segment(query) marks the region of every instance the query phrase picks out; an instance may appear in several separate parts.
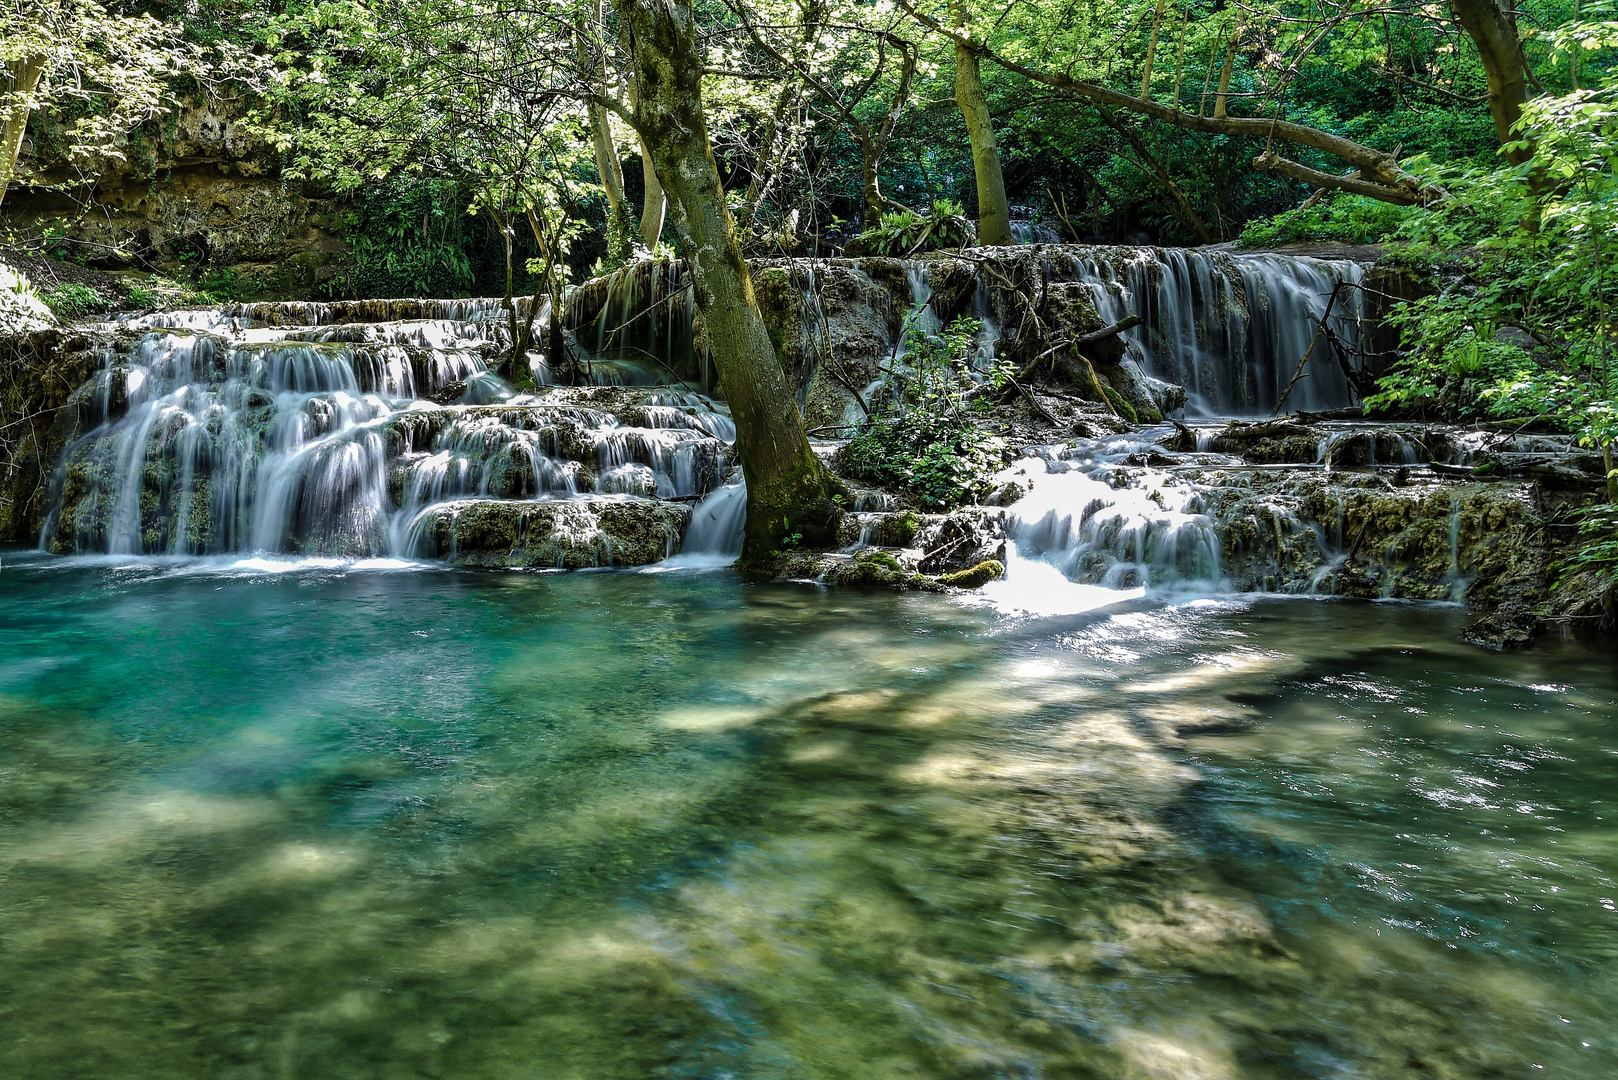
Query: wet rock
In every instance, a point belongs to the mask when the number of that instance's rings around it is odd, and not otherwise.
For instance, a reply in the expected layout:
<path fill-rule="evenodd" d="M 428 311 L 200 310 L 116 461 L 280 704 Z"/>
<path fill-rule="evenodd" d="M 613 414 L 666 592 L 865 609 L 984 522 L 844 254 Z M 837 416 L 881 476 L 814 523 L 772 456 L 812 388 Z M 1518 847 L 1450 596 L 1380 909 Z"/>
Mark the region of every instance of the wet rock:
<path fill-rule="evenodd" d="M 823 578 L 827 583 L 845 585 L 879 585 L 892 586 L 909 584 L 913 578 L 918 577 L 915 571 L 908 569 L 892 554 L 876 549 L 867 549 L 857 553 L 850 559 L 830 564 L 823 572 Z"/>
<path fill-rule="evenodd" d="M 922 572 L 932 574 L 956 572 L 979 566 L 989 560 L 1006 561 L 1006 547 L 1003 513 L 979 507 L 959 509 L 946 515 L 927 516 L 916 531 L 914 544 L 924 552 L 917 565 Z"/>
<path fill-rule="evenodd" d="M 1462 638 L 1472 644 L 1494 651 L 1526 646 L 1531 643 L 1538 629 L 1539 619 L 1522 602 L 1510 602 L 1461 629 Z"/>
<path fill-rule="evenodd" d="M 843 547 L 864 546 L 907 548 L 911 546 L 925 518 L 913 510 L 885 512 L 858 512 L 845 514 L 839 525 L 838 543 Z"/>
<path fill-rule="evenodd" d="M 424 549 L 415 553 L 468 566 L 577 569 L 604 566 L 642 566 L 658 561 L 676 552 L 690 511 L 686 505 L 622 495 L 532 502 L 465 500 L 439 504 L 427 510 L 428 519 L 420 528 Z"/>
<path fill-rule="evenodd" d="M 48 510 L 47 494 L 56 461 L 71 442 L 106 418 L 109 410 L 120 408 L 119 394 L 92 380 L 105 363 L 101 350 L 113 343 L 113 336 L 53 329 L 0 337 L 0 415 L 6 419 L 0 426 L 0 543 L 36 544 Z"/>
<path fill-rule="evenodd" d="M 980 562 L 964 570 L 943 574 L 938 577 L 939 584 L 955 588 L 976 589 L 1003 576 L 1006 570 L 1002 562 L 991 559 Z"/>
<path fill-rule="evenodd" d="M 853 389 L 866 387 L 879 376 L 879 365 L 892 356 L 902 317 L 911 305 L 903 262 L 890 259 L 757 261 L 753 265 L 761 311 L 790 385 L 796 389 L 809 428 L 835 427 L 860 414 Z"/>

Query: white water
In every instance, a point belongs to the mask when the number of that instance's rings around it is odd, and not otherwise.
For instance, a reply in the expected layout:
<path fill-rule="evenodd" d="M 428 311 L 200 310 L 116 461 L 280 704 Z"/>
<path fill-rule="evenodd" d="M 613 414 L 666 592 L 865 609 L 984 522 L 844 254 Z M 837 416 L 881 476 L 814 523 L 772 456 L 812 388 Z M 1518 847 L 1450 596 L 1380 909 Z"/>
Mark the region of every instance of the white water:
<path fill-rule="evenodd" d="M 69 447 L 55 476 L 40 544 L 56 552 L 103 552 L 125 555 L 261 552 L 368 558 L 407 558 L 420 554 L 434 506 L 465 499 L 565 499 L 598 495 L 689 498 L 704 494 L 727 474 L 734 426 L 721 408 L 695 394 L 667 391 L 641 396 L 630 417 L 516 392 L 487 367 L 504 347 L 500 322 L 444 319 L 283 328 L 250 325 L 254 312 L 241 308 L 146 317 L 147 330 L 126 347 L 106 351 L 104 369 L 76 402 L 86 433 Z M 293 305 L 294 313 L 316 320 L 335 315 L 328 305 Z M 471 302 L 447 314 L 486 315 Z M 289 319 L 288 305 L 276 305 L 270 321 Z M 150 327 L 159 322 L 183 323 L 187 329 Z"/>
<path fill-rule="evenodd" d="M 1363 303 L 1358 287 L 1364 271 L 1356 262 L 1269 254 L 1234 254 L 1204 249 L 1066 249 L 1048 258 L 1045 272 L 1051 279 L 1089 284 L 1101 322 L 1111 324 L 1135 314 L 1144 324 L 1125 333 L 1126 347 L 1148 376 L 1186 387 L 1188 414 L 1203 416 L 1270 415 L 1306 352 L 1309 356 L 1304 375 L 1287 399 L 1287 409 L 1317 411 L 1353 404 L 1350 388 L 1328 336 L 1315 334 L 1335 288 L 1338 292 L 1328 325 L 1350 352 L 1358 346 Z"/>

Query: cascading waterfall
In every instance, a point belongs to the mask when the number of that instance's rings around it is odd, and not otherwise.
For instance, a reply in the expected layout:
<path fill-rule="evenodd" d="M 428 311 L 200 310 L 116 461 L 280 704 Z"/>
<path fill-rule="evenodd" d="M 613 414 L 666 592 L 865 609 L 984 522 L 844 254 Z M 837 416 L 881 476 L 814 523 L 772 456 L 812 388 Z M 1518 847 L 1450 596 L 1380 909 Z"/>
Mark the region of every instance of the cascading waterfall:
<path fill-rule="evenodd" d="M 1115 590 L 1192 584 L 1215 585 L 1220 581 L 1220 544 L 1213 520 L 1207 515 L 1203 490 L 1164 471 L 1130 466 L 1126 460 L 1155 444 L 1137 436 L 1119 436 L 1100 440 L 1076 440 L 1068 446 L 1036 448 L 1035 456 L 1017 466 L 1021 473 L 1039 470 L 1027 495 L 1009 508 L 1005 531 L 1016 547 L 1010 574 L 1016 576 L 1018 560 L 1037 560 L 1055 566 L 1068 580 Z"/>
<path fill-rule="evenodd" d="M 681 550 L 696 557 L 732 557 L 739 551 L 747 496 L 729 449 L 736 433 L 725 411 L 689 388 L 712 384 L 695 323 L 693 294 L 680 263 L 639 263 L 569 293 L 564 322 L 593 382 L 667 386 L 640 398 L 631 413 L 518 393 L 491 368 L 510 347 L 509 310 L 498 300 L 241 304 L 121 320 L 124 343 L 105 352 L 103 371 L 76 401 L 80 434 L 59 461 L 41 542 L 52 551 L 190 554 L 260 550 L 368 557 L 430 554 L 445 508 L 478 501 L 681 500 L 693 506 Z M 1309 351 L 1288 407 L 1323 410 L 1352 400 L 1335 350 L 1352 352 L 1358 342 L 1361 270 L 1354 263 L 1223 251 L 1060 247 L 1015 249 L 1048 280 L 1087 285 L 1103 323 L 1137 313 L 1145 323 L 1125 335 L 1128 352 L 1146 374 L 1186 386 L 1193 415 L 1269 414 Z M 1222 581 L 1222 554 L 1203 490 L 1173 473 L 1125 462 L 1145 444 L 1124 438 L 1039 450 L 1035 490 L 1010 510 L 1009 531 L 1024 558 L 1046 562 L 1068 578 L 1115 590 Z M 834 310 L 821 308 L 818 264 L 806 259 L 790 264 L 790 284 L 803 293 L 798 398 L 801 410 L 819 358 L 831 348 Z M 1344 432 L 1322 440 L 1318 459 L 1328 468 L 1352 452 L 1354 464 L 1414 461 L 1415 451 L 1397 438 Z M 1001 343 L 991 276 L 980 270 L 950 302 L 981 321 L 974 366 L 989 368 Z M 909 301 L 901 328 L 938 332 L 932 262 L 920 258 L 899 264 Z M 888 327 L 890 350 L 876 370 L 904 364 L 905 348 Z M 548 359 L 536 352 L 527 357 L 538 384 L 550 383 Z M 865 387 L 871 403 L 884 393 L 885 372 Z M 1316 332 L 1335 289 L 1329 333 Z"/>
<path fill-rule="evenodd" d="M 1290 409 L 1319 411 L 1353 404 L 1349 385 L 1339 362 L 1333 338 L 1352 354 L 1360 339 L 1362 269 L 1356 262 L 1269 254 L 1235 254 L 1217 251 L 1142 248 L 1065 250 L 1047 260 L 1046 273 L 1054 279 L 1083 281 L 1090 286 L 1101 322 L 1111 324 L 1136 314 L 1144 324 L 1124 334 L 1127 349 L 1149 376 L 1186 387 L 1188 412 L 1202 416 L 1269 415 L 1277 405 L 1306 353 L 1305 375 L 1286 399 Z M 1316 332 L 1330 304 L 1329 334 Z"/>
<path fill-rule="evenodd" d="M 165 554 L 261 551 L 365 557 L 420 555 L 435 507 L 453 500 L 564 500 L 590 497 L 695 498 L 724 482 L 735 429 L 721 407 L 694 393 L 669 390 L 640 396 L 631 410 L 595 409 L 516 392 L 488 366 L 506 347 L 502 310 L 473 301 L 438 306 L 412 301 L 401 311 L 379 303 L 374 314 L 430 314 L 419 321 L 321 324 L 354 312 L 332 304 L 243 306 L 128 320 L 120 328 L 138 334 L 129 346 L 105 350 L 105 367 L 76 400 L 82 434 L 66 449 L 54 479 L 40 543 L 51 551 Z M 287 326 L 294 314 L 315 325 Z"/>

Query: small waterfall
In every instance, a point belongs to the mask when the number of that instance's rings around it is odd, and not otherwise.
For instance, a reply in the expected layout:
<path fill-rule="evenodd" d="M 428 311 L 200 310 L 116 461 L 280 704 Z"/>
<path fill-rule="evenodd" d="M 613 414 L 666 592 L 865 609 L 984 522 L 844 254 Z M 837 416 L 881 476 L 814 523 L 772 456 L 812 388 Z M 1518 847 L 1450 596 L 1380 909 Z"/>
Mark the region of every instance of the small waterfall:
<path fill-rule="evenodd" d="M 739 478 L 712 491 L 694 507 L 681 548 L 681 555 L 697 561 L 715 560 L 728 563 L 734 561 L 741 554 L 746 512 L 746 486 Z"/>
<path fill-rule="evenodd" d="M 1008 509 L 1007 536 L 1015 542 L 1019 557 L 1051 563 L 1070 581 L 1116 590 L 1154 588 L 1191 583 L 1216 588 L 1221 580 L 1219 539 L 1213 520 L 1206 515 L 1202 490 L 1163 471 L 1129 467 L 1123 461 L 1149 444 L 1127 436 L 1062 447 L 1039 449 L 1037 460 L 1045 473 L 1035 477 L 1031 492 Z"/>

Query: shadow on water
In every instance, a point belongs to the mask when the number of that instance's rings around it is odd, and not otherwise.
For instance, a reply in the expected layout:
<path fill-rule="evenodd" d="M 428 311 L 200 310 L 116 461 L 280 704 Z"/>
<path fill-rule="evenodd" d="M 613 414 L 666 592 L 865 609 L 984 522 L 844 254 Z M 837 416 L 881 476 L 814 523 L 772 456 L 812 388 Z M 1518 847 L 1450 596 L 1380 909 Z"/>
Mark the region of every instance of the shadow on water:
<path fill-rule="evenodd" d="M 1458 611 L 1267 600 L 1129 605 L 1069 618 L 1015 620 L 934 597 L 746 585 L 727 571 L 551 575 L 309 565 L 279 573 L 238 563 L 22 559 L 0 576 L 0 1058 L 28 1077 L 722 1077 L 1410 1077 L 1593 1076 L 1612 1061 L 1618 1004 L 1612 961 L 1617 856 L 1602 781 L 1618 748 L 1611 657 L 1564 645 L 1502 658 L 1451 647 Z"/>

